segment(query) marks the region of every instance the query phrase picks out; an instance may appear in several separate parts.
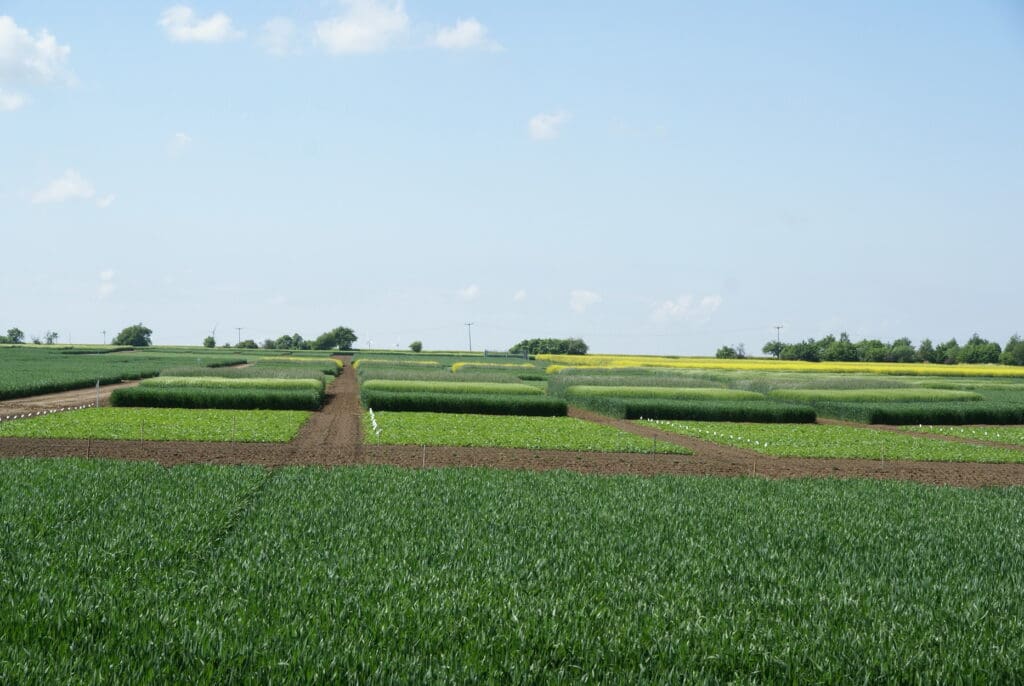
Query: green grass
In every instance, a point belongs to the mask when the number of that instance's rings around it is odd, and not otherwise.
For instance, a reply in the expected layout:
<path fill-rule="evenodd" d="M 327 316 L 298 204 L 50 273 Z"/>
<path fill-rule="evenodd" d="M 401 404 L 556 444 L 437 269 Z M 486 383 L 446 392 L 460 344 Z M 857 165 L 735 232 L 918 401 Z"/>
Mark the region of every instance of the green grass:
<path fill-rule="evenodd" d="M 983 396 L 973 391 L 924 388 L 868 388 L 864 389 L 788 389 L 772 391 L 769 395 L 772 399 L 802 403 L 831 402 L 853 403 L 858 402 L 870 403 L 921 402 L 978 401 L 983 400 Z"/>
<path fill-rule="evenodd" d="M 439 381 L 393 380 L 376 379 L 364 382 L 360 387 L 369 391 L 438 393 L 459 393 L 512 395 L 516 394 L 529 395 L 543 395 L 543 389 L 531 385 L 520 383 L 501 383 L 456 381 L 446 382 Z"/>
<path fill-rule="evenodd" d="M 574 385 L 565 389 L 565 396 L 569 398 L 606 397 L 636 399 L 659 399 L 725 401 L 750 401 L 765 400 L 765 396 L 759 393 L 748 391 L 718 388 L 693 388 L 638 386 L 608 386 Z"/>
<path fill-rule="evenodd" d="M 1020 489 L 950 489 L 895 482 L 678 478 L 596 478 L 572 474 L 453 469 L 438 470 L 186 467 L 167 469 L 153 464 L 74 460 L 0 460 L 0 523 L 0 682 L 5 683 L 854 683 L 1020 683 L 1024 678 L 1024 571 Z"/>
<path fill-rule="evenodd" d="M 406 412 L 375 412 L 380 431 L 381 444 L 518 448 L 541 450 L 560 450 L 575 451 L 691 454 L 686 448 L 668 443 L 659 443 L 610 427 L 567 417 L 532 417 Z M 368 442 L 376 442 L 367 412 L 364 416 L 364 434 Z"/>
<path fill-rule="evenodd" d="M 127 408 L 101 407 L 52 414 L 31 418 L 0 422 L 0 436 L 35 438 L 226 442 L 287 442 L 293 439 L 310 414 L 306 411 L 288 411 L 189 410 L 156 408 Z"/>
<path fill-rule="evenodd" d="M 929 433 L 940 435 L 951 436 L 969 439 L 1024 446 L 1024 427 L 1018 426 L 917 426 L 900 427 L 909 431 Z"/>
<path fill-rule="evenodd" d="M 894 432 L 863 428 L 832 425 L 761 424 L 702 422 L 657 421 L 657 426 L 664 430 L 717 443 L 751 450 L 765 455 L 781 457 L 824 458 L 865 458 L 869 459 L 1015 463 L 1024 462 L 1024 451 L 998 447 L 976 446 L 899 434 Z"/>

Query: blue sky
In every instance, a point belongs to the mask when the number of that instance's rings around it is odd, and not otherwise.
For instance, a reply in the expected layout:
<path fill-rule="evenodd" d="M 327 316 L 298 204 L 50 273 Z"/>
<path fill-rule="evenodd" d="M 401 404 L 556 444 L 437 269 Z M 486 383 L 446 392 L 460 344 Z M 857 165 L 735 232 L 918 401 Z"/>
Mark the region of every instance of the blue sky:
<path fill-rule="evenodd" d="M 1024 249 L 1024 7 L 1014 0 L 947 2 L 484 2 L 372 0 L 297 2 L 90 3 L 4 0 L 0 9 L 0 331 L 16 325 L 31 335 L 57 330 L 62 341 L 93 342 L 139 320 L 153 329 L 155 343 L 198 344 L 216 325 L 220 341 L 297 332 L 309 338 L 341 324 L 355 329 L 362 345 L 391 348 L 419 339 L 430 349 L 466 348 L 469 321 L 475 348 L 504 348 L 527 337 L 582 336 L 596 352 L 712 354 L 719 345 L 743 342 L 754 352 L 784 324 L 783 339 L 795 340 L 845 330 L 855 337 L 965 339 L 975 331 L 1001 343 L 1023 328 L 1019 275 Z"/>

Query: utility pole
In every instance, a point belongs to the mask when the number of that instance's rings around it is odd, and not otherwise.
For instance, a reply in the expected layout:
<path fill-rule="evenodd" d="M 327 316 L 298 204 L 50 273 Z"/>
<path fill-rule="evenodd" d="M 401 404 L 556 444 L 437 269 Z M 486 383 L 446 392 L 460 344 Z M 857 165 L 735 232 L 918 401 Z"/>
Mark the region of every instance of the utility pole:
<path fill-rule="evenodd" d="M 467 329 L 469 342 L 469 352 L 472 352 L 472 343 L 471 328 L 474 322 L 466 322 Z"/>
<path fill-rule="evenodd" d="M 783 325 L 777 325 L 773 327 L 776 328 L 777 334 L 777 338 L 776 355 L 777 359 L 781 357 L 781 330 L 783 327 Z"/>
<path fill-rule="evenodd" d="M 239 345 L 241 340 L 240 337 L 240 333 L 243 327 L 235 327 L 237 331 L 238 339 L 238 343 Z"/>
<path fill-rule="evenodd" d="M 104 330 L 101 332 L 103 336 L 103 345 L 106 345 L 106 341 L 105 338 L 106 334 L 106 330 Z"/>

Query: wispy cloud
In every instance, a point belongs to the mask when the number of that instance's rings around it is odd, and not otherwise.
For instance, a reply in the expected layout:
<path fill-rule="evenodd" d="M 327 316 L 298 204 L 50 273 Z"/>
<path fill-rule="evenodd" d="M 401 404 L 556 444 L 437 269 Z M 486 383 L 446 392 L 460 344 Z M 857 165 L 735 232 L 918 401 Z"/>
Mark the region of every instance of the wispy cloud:
<path fill-rule="evenodd" d="M 44 188 L 34 193 L 31 199 L 33 203 L 38 204 L 58 203 L 74 199 L 90 199 L 96 194 L 92 185 L 77 172 L 70 168 L 60 177 L 54 180 Z"/>
<path fill-rule="evenodd" d="M 434 36 L 432 42 L 437 47 L 448 50 L 483 50 L 498 51 L 502 49 L 501 45 L 489 37 L 487 28 L 477 20 L 473 18 L 458 20 L 454 26 L 440 28 Z"/>
<path fill-rule="evenodd" d="M 262 25 L 258 41 L 266 52 L 274 56 L 282 57 L 297 52 L 297 30 L 295 24 L 289 19 L 285 17 L 273 17 Z"/>
<path fill-rule="evenodd" d="M 723 298 L 719 295 L 708 295 L 698 298 L 688 294 L 679 296 L 672 300 L 666 300 L 657 304 L 652 314 L 652 319 L 657 322 L 680 320 L 698 322 L 707 320 L 721 305 Z"/>
<path fill-rule="evenodd" d="M 589 307 L 602 301 L 602 297 L 597 293 L 592 291 L 581 289 L 577 289 L 570 292 L 569 305 L 574 312 L 581 313 L 585 312 Z"/>
<path fill-rule="evenodd" d="M 525 289 L 521 289 L 516 291 L 512 298 L 514 302 L 522 302 L 526 300 L 527 296 L 527 292 Z"/>
<path fill-rule="evenodd" d="M 473 284 L 457 291 L 456 290 L 456 295 L 460 300 L 469 301 L 476 299 L 480 293 L 479 285 Z"/>
<path fill-rule="evenodd" d="M 9 89 L 32 84 L 71 80 L 65 66 L 70 50 L 69 46 L 59 44 L 54 36 L 44 29 L 33 34 L 16 23 L 12 17 L 0 14 L 0 111 L 15 111 L 27 104 L 29 100 L 24 94 Z"/>
<path fill-rule="evenodd" d="M 390 1 L 378 0 L 343 0 L 344 12 L 339 15 L 316 23 L 314 29 L 317 42 L 329 53 L 339 55 L 379 52 L 386 49 L 408 33 L 410 21 L 401 0 Z"/>
<path fill-rule="evenodd" d="M 198 17 L 192 8 L 184 5 L 175 5 L 165 10 L 161 15 L 159 24 L 171 40 L 177 42 L 196 42 L 219 43 L 240 38 L 245 34 L 234 28 L 231 18 L 223 12 L 218 12 L 205 18 Z"/>
<path fill-rule="evenodd" d="M 531 117 L 528 123 L 528 129 L 530 137 L 534 140 L 539 141 L 543 141 L 552 140 L 558 137 L 564 124 L 570 119 L 570 113 L 563 111 L 558 111 L 551 113 L 540 113 Z"/>
<path fill-rule="evenodd" d="M 103 196 L 96 199 L 95 203 L 97 207 L 101 209 L 105 209 L 111 206 L 116 199 L 116 194 L 108 194 Z"/>

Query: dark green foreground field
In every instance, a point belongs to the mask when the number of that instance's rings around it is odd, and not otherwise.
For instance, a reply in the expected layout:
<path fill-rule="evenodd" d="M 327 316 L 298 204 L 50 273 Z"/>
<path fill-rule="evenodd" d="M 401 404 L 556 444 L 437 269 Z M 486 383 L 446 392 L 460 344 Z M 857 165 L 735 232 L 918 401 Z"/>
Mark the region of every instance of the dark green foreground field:
<path fill-rule="evenodd" d="M 690 678 L 746 682 L 1021 682 L 1024 674 L 1024 490 L 969 490 L 866 481 L 589 477 L 566 473 L 440 470 L 202 467 L 162 468 L 153 464 L 72 460 L 6 460 L 0 471 L 0 683 L 307 681 L 672 681 Z"/>

